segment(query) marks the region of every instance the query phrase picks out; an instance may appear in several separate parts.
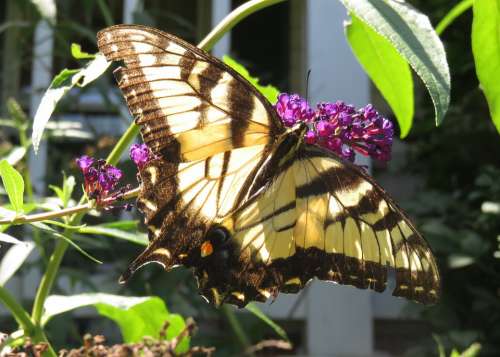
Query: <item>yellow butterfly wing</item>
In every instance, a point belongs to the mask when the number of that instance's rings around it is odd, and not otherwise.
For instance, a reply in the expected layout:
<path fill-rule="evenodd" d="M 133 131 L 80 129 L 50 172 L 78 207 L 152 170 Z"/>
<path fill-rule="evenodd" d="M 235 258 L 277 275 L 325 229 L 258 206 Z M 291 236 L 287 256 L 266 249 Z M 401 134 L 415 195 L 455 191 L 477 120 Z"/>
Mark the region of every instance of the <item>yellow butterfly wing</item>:
<path fill-rule="evenodd" d="M 280 292 L 296 292 L 304 287 L 309 280 L 315 277 L 364 289 L 369 288 L 379 292 L 384 291 L 387 285 L 388 269 L 396 270 L 396 285 L 393 295 L 400 296 L 426 304 L 436 303 L 440 294 L 440 282 L 438 268 L 429 246 L 402 211 L 380 187 L 361 169 L 321 149 L 303 144 L 295 154 L 277 165 L 273 164 L 277 169 L 269 174 L 267 186 L 239 210 L 222 223 L 228 230 L 235 257 L 228 266 L 224 276 L 205 265 L 205 272 L 197 272 L 202 292 L 213 302 L 229 302 L 242 306 L 251 300 L 263 300 Z"/>
<path fill-rule="evenodd" d="M 119 67 L 115 72 L 118 83 L 126 99 L 129 108 L 141 130 L 144 141 L 154 152 L 170 161 L 195 161 L 235 148 L 272 143 L 284 130 L 271 105 L 259 92 L 236 72 L 216 58 L 188 43 L 172 35 L 149 27 L 134 25 L 116 25 L 98 32 L 98 49 L 111 61 L 123 61 L 125 67 Z"/>

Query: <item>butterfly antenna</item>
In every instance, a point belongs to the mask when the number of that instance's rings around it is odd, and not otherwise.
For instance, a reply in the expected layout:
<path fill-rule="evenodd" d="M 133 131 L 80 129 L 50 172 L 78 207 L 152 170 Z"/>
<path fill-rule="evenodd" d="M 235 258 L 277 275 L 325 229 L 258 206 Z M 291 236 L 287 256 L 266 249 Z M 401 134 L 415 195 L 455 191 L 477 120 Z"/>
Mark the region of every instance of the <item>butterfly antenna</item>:
<path fill-rule="evenodd" d="M 309 88 L 309 82 L 311 71 L 311 69 L 309 69 L 307 73 L 306 80 L 306 101 L 309 102 L 309 96 L 308 98 Z"/>

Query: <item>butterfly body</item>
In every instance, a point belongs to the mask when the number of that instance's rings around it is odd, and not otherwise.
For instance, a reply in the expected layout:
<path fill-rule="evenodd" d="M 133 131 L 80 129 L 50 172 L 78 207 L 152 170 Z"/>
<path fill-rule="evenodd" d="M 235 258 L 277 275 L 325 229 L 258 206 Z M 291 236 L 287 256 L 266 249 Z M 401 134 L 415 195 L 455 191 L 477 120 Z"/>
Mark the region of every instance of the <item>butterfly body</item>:
<path fill-rule="evenodd" d="M 387 269 L 396 270 L 396 286 L 394 294 L 424 303 L 435 303 L 439 296 L 439 276 L 436 264 L 429 247 L 406 216 L 375 181 L 360 168 L 319 147 L 305 143 L 303 139 L 307 126 L 303 123 L 285 129 L 271 104 L 244 79 L 217 59 L 172 35 L 143 26 L 117 25 L 98 33 L 98 46 L 109 60 L 121 60 L 126 64 L 115 71 L 117 79 L 145 142 L 156 156 L 140 170 L 142 183 L 137 205 L 144 215 L 150 238 L 150 245 L 129 267 L 122 277 L 125 282 L 136 269 L 150 262 L 160 263 L 167 269 L 182 265 L 192 268 L 197 279 L 200 293 L 214 304 L 231 303 L 241 307 L 253 300 L 264 301 L 280 292 L 296 293 L 314 278 L 381 291 L 387 286 Z"/>

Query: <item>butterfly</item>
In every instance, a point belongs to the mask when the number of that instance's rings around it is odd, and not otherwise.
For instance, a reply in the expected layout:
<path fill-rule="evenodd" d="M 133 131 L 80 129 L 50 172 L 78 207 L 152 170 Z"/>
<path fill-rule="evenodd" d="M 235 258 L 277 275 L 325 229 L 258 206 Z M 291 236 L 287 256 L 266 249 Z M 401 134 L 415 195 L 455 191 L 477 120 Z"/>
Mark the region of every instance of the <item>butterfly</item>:
<path fill-rule="evenodd" d="M 426 304 L 436 303 L 440 295 L 440 280 L 437 265 L 429 246 L 404 213 L 382 188 L 361 168 L 318 146 L 303 143 L 304 127 L 285 128 L 272 105 L 248 82 L 235 71 L 213 56 L 172 35 L 153 28 L 135 25 L 116 25 L 98 32 L 98 47 L 108 60 L 124 63 L 113 72 L 144 141 L 155 157 L 140 170 L 141 188 L 137 202 L 148 230 L 149 245 L 130 265 L 120 280 L 124 282 L 138 269 L 148 263 L 159 263 L 167 270 L 180 265 L 192 268 L 201 294 L 212 304 L 230 303 L 241 307 L 252 301 L 265 301 L 281 292 L 296 293 L 314 278 L 381 292 L 386 288 L 389 269 L 394 269 L 396 282 L 393 294 Z"/>

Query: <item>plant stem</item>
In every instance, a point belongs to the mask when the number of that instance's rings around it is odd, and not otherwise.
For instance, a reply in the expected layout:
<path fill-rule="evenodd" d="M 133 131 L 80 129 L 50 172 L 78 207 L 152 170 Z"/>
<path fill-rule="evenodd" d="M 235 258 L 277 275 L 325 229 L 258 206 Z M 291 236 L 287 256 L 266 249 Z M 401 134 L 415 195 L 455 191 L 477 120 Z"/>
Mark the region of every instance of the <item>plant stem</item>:
<path fill-rule="evenodd" d="M 0 300 L 5 306 L 12 314 L 21 327 L 27 335 L 34 333 L 35 327 L 28 314 L 15 298 L 11 295 L 7 289 L 0 285 Z"/>
<path fill-rule="evenodd" d="M 211 49 L 216 42 L 226 33 L 242 20 L 255 12 L 272 5 L 286 1 L 284 0 L 251 0 L 238 7 L 224 18 L 197 46 L 207 51 Z"/>
<path fill-rule="evenodd" d="M 107 157 L 106 162 L 112 165 L 116 165 L 119 161 L 121 156 L 126 149 L 135 138 L 139 132 L 139 127 L 133 121 L 132 124 L 128 127 L 126 131 L 119 140 L 111 152 Z"/>
<path fill-rule="evenodd" d="M 65 252 L 69 244 L 66 240 L 58 240 L 54 251 L 49 260 L 48 264 L 37 291 L 33 307 L 32 316 L 33 322 L 40 327 L 43 310 L 43 305 L 53 285 L 56 275 Z M 63 234 L 71 239 L 72 232 L 65 230 Z"/>
<path fill-rule="evenodd" d="M 435 30 L 438 35 L 441 35 L 449 25 L 450 25 L 463 13 L 467 10 L 473 6 L 473 0 L 463 0 L 455 5 L 441 20 L 436 27 Z"/>
<path fill-rule="evenodd" d="M 87 203 L 76 206 L 55 211 L 46 212 L 19 216 L 12 219 L 0 219 L 0 224 L 21 224 L 34 222 L 57 218 L 79 213 L 85 213 L 94 208 L 96 208 L 91 203 Z M 128 191 L 124 194 L 123 199 L 128 199 L 136 196 L 141 188 L 138 187 Z M 103 201 L 110 203 L 114 202 L 114 198 L 110 198 Z"/>
<path fill-rule="evenodd" d="M 227 305 L 223 305 L 221 309 L 225 316 L 235 335 L 242 346 L 246 350 L 251 346 L 248 337 L 245 332 L 240 323 L 236 317 L 234 311 Z"/>

